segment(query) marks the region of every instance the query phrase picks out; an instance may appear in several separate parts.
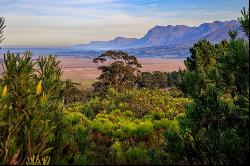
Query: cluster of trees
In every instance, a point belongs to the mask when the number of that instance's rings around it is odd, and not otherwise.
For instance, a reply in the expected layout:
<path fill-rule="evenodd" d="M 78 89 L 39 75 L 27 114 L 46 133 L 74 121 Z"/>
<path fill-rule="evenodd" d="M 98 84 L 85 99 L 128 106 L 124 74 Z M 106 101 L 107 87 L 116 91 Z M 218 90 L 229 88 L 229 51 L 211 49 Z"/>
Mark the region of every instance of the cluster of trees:
<path fill-rule="evenodd" d="M 207 41 L 200 41 L 193 46 L 190 50 L 192 56 L 185 61 L 187 70 L 181 73 L 181 80 L 177 85 L 192 101 L 188 106 L 185 113 L 185 117 L 180 122 L 183 132 L 181 135 L 175 134 L 175 139 L 173 139 L 173 135 L 167 136 L 167 139 L 174 140 L 174 147 L 178 146 L 182 147 L 179 152 L 184 160 L 191 164 L 229 164 L 227 163 L 239 164 L 248 163 L 249 143 L 249 40 L 237 39 L 237 32 L 229 32 L 231 39 L 228 41 L 222 41 L 221 43 L 214 45 Z M 249 37 L 249 10 L 247 13 L 244 8 L 242 12 L 243 16 L 239 19 L 246 36 Z M 185 131 L 188 131 L 189 137 L 185 140 Z M 176 153 L 176 147 L 169 151 Z M 179 155 L 177 159 L 180 160 Z"/>
<path fill-rule="evenodd" d="M 119 51 L 120 52 L 114 51 L 108 51 L 94 59 L 93 58 L 93 62 L 98 63 L 106 64 L 97 68 L 103 72 L 98 78 L 99 81 L 93 84 L 95 91 L 105 91 L 105 89 L 110 88 L 120 89 L 121 90 L 125 88 L 150 88 L 148 89 L 160 88 L 162 89 L 172 87 L 174 86 L 178 79 L 178 72 L 175 71 L 170 73 L 157 71 L 151 72 L 140 72 L 141 64 L 137 60 L 135 56 L 128 55 L 127 53 Z"/>
<path fill-rule="evenodd" d="M 112 164 L 245 164 L 249 163 L 248 157 L 249 151 L 249 11 L 242 10 L 242 16 L 239 20 L 248 40 L 244 40 L 237 37 L 237 32 L 233 31 L 229 32 L 231 40 L 213 44 L 205 40 L 197 41 L 190 50 L 191 56 L 185 60 L 186 69 L 169 73 L 157 72 L 140 72 L 141 65 L 135 57 L 123 52 L 109 51 L 92 60 L 105 65 L 98 67 L 102 72 L 97 82 L 93 84 L 94 91 L 84 92 L 79 89 L 70 80 L 64 81 L 60 79 L 62 73 L 59 67 L 59 63 L 53 56 L 43 57 L 33 60 L 31 52 L 27 52 L 22 55 L 18 54 L 7 53 L 4 58 L 4 72 L 0 84 L 0 164 L 7 164 Z M 4 19 L 0 17 L 0 42 L 3 38 Z"/>

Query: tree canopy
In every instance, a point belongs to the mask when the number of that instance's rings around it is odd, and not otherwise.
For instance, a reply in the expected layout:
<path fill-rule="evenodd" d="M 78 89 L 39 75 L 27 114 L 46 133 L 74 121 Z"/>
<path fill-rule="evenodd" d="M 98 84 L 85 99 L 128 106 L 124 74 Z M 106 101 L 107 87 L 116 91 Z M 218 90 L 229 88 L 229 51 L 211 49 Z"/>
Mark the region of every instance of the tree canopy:
<path fill-rule="evenodd" d="M 118 51 L 120 52 L 114 51 L 108 51 L 93 59 L 93 62 L 98 63 L 102 63 L 107 62 L 106 65 L 100 66 L 97 68 L 102 71 L 101 75 L 98 78 L 99 82 L 97 82 L 93 85 L 95 89 L 102 89 L 106 87 L 124 88 L 125 87 L 133 87 L 138 75 L 140 72 L 139 68 L 141 68 L 141 64 L 138 62 L 136 57 L 135 56 L 131 56 L 124 52 Z"/>
<path fill-rule="evenodd" d="M 182 131 L 183 134 L 171 134 L 167 132 L 164 136 L 168 141 L 173 141 L 166 146 L 168 152 L 175 154 L 177 153 L 174 147 L 181 146 L 184 148 L 179 150 L 180 156 L 184 156 L 189 164 L 225 164 L 229 163 L 242 164 L 248 162 L 249 142 L 249 40 L 239 39 L 236 32 L 230 32 L 231 39 L 228 41 L 223 41 L 219 44 L 213 45 L 209 42 L 204 40 L 197 43 L 190 49 L 191 55 L 185 62 L 187 70 L 182 73 L 181 78 L 181 90 L 191 98 L 192 102 L 187 106 L 186 113 L 186 117 L 180 120 Z M 244 10 L 242 12 L 241 25 L 248 37 L 249 16 Z M 178 156 L 175 155 L 175 159 L 179 160 Z"/>

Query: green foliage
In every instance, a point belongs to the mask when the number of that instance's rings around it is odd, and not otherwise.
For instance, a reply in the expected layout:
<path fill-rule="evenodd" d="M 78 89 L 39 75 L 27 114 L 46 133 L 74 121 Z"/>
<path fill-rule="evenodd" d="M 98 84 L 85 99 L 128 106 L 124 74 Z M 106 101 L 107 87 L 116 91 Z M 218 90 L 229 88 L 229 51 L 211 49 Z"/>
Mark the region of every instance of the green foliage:
<path fill-rule="evenodd" d="M 169 94 L 162 90 L 154 90 L 142 89 L 138 90 L 134 89 L 127 90 L 120 92 L 112 88 L 107 90 L 105 96 L 99 97 L 95 97 L 84 103 L 77 103 L 68 105 L 64 111 L 64 116 L 62 122 L 62 132 L 60 139 L 62 143 L 60 143 L 60 147 L 67 147 L 67 152 L 61 151 L 59 156 L 63 156 L 64 160 L 56 163 L 67 164 L 74 164 L 78 163 L 85 164 L 150 164 L 156 163 L 161 164 L 165 163 L 166 157 L 161 149 L 164 144 L 161 133 L 166 130 L 173 130 L 179 133 L 179 128 L 175 119 L 178 113 L 183 111 L 186 104 L 190 101 L 185 98 L 174 98 Z M 80 140 L 75 139 L 74 135 L 78 135 L 74 127 L 79 125 L 82 126 L 84 132 L 79 136 Z M 145 107 L 141 108 L 138 106 L 145 102 Z M 147 109 L 145 114 L 141 114 L 142 109 Z M 81 146 L 78 142 L 82 142 Z"/>
<path fill-rule="evenodd" d="M 247 37 L 249 38 L 249 8 L 247 12 L 245 8 L 245 6 L 241 12 L 242 16 L 239 18 L 238 19 L 240 22 L 242 26 L 242 28 L 244 31 Z"/>
<path fill-rule="evenodd" d="M 34 157 L 36 156 L 29 157 L 27 161 L 26 160 L 26 165 L 49 165 L 50 161 L 50 157 L 47 156 L 42 158 L 42 160 L 40 160 L 39 155 L 38 156 Z"/>
<path fill-rule="evenodd" d="M 233 96 L 239 94 L 244 96 L 247 97 L 249 96 L 249 43 L 241 39 L 237 40 L 231 40 L 229 46 L 227 54 L 226 54 L 220 58 L 218 65 L 219 74 L 223 80 L 224 85 L 225 87 Z"/>
<path fill-rule="evenodd" d="M 67 80 L 66 83 L 66 89 L 64 95 L 64 104 L 66 105 L 77 102 L 83 102 L 85 101 L 94 94 L 92 89 L 91 90 L 89 89 L 84 89 L 80 87 L 80 84 L 72 82 L 71 80 Z"/>
<path fill-rule="evenodd" d="M 231 40 L 222 42 L 214 45 L 205 40 L 201 40 L 190 49 L 191 55 L 185 62 L 187 70 L 182 70 L 166 73 L 156 71 L 151 73 L 145 72 L 140 74 L 139 70 L 141 66 L 135 57 L 123 52 L 109 51 L 92 60 L 107 64 L 98 68 L 102 71 L 98 82 L 94 84 L 94 89 L 102 93 L 88 93 L 81 90 L 69 80 L 65 81 L 59 80 L 62 73 L 57 60 L 51 56 L 39 58 L 33 61 L 31 52 L 27 52 L 22 55 L 7 53 L 4 58 L 4 71 L 3 78 L 0 82 L 0 163 L 13 165 L 20 164 L 35 165 L 62 164 L 93 165 L 100 164 L 138 164 L 227 164 L 247 164 L 249 149 L 249 41 L 238 39 L 236 31 L 230 31 Z M 249 38 L 249 14 L 243 9 L 240 21 L 245 33 Z M 0 41 L 4 27 L 4 19 L 0 18 Z"/>
<path fill-rule="evenodd" d="M 142 72 L 137 81 L 138 87 L 153 88 L 165 88 L 169 85 L 167 84 L 168 82 L 168 77 L 167 73 L 158 71 L 155 71 L 151 73 L 149 72 Z"/>
<path fill-rule="evenodd" d="M 146 164 L 150 164 L 150 160 L 147 150 L 141 147 L 132 147 L 134 148 L 130 148 L 126 151 L 125 155 L 128 162 L 128 164 L 135 165 L 141 164 L 145 165 Z"/>
<path fill-rule="evenodd" d="M 181 108 L 190 100 L 183 98 L 176 98 L 169 95 L 169 93 L 163 90 L 156 89 L 154 90 L 145 89 L 131 90 L 124 90 L 123 92 L 119 92 L 112 88 L 107 90 L 107 92 L 104 96 L 100 97 L 96 97 L 86 102 L 84 106 L 81 110 L 87 117 L 91 118 L 95 117 L 98 113 L 102 112 L 106 113 L 118 109 L 123 112 L 127 111 L 131 111 L 135 117 L 142 117 L 146 115 L 150 115 L 156 112 L 169 112 L 169 118 L 172 118 L 181 111 Z M 171 107 L 176 105 L 179 107 Z M 89 112 L 94 111 L 91 113 Z"/>
<path fill-rule="evenodd" d="M 111 155 L 109 163 L 117 164 L 121 165 L 122 164 L 126 164 L 126 160 L 123 147 L 122 148 L 122 143 L 118 141 L 116 141 L 111 145 L 110 150 L 110 155 Z"/>
<path fill-rule="evenodd" d="M 172 96 L 178 97 L 182 97 L 186 95 L 186 85 L 183 81 L 183 78 L 186 71 L 184 70 L 179 69 L 179 71 L 174 71 L 169 73 L 165 72 L 156 71 L 152 72 L 142 72 L 140 76 L 138 76 L 138 78 L 136 82 L 138 88 L 157 89 L 164 89 L 171 93 Z"/>
<path fill-rule="evenodd" d="M 102 90 L 106 88 L 106 87 L 125 88 L 133 87 L 138 75 L 141 71 L 137 68 L 141 68 L 141 65 L 137 60 L 135 56 L 131 56 L 124 52 L 118 51 L 120 52 L 112 51 L 107 51 L 107 52 L 103 54 L 98 57 L 93 59 L 93 62 L 98 63 L 98 62 L 105 63 L 103 62 L 109 63 L 105 66 L 101 66 L 97 68 L 102 71 L 102 74 L 98 78 L 100 81 L 93 84 L 93 87 L 97 90 Z"/>
<path fill-rule="evenodd" d="M 180 69 L 177 71 L 175 71 L 168 73 L 168 78 L 167 82 L 169 87 L 173 87 L 178 85 L 180 81 L 181 77 L 181 74 L 182 70 Z"/>
<path fill-rule="evenodd" d="M 57 133 L 57 145 L 59 145 L 55 147 L 54 162 L 56 164 L 71 164 L 75 163 L 75 164 L 79 161 L 77 160 L 82 160 L 82 159 L 78 157 L 80 156 L 84 153 L 88 143 L 87 138 L 88 138 L 89 130 L 89 120 L 82 114 L 77 110 L 73 109 L 67 109 L 65 110 L 64 110 L 62 118 Z"/>
<path fill-rule="evenodd" d="M 1 128 L 0 132 L 1 142 L 0 153 L 1 163 L 10 163 L 14 161 L 17 163 L 24 163 L 28 157 L 40 155 L 42 157 L 49 154 L 53 148 L 51 147 L 56 139 L 54 133 L 56 126 L 56 122 L 60 117 L 60 113 L 62 109 L 62 94 L 64 86 L 60 79 L 61 72 L 54 57 L 50 56 L 47 58 L 41 58 L 36 61 L 38 62 L 33 62 L 31 58 L 31 52 L 26 52 L 23 56 L 7 53 L 4 58 L 4 70 L 3 79 L 0 86 L 3 91 L 0 100 L 0 114 Z"/>
<path fill-rule="evenodd" d="M 186 66 L 187 70 L 191 71 L 206 72 L 212 67 L 216 65 L 217 60 L 220 55 L 224 53 L 227 49 L 228 43 L 227 41 L 222 41 L 221 43 L 214 45 L 212 45 L 209 41 L 203 40 L 201 40 L 196 43 L 193 46 L 190 50 L 191 56 L 187 58 L 184 62 Z"/>
<path fill-rule="evenodd" d="M 166 142 L 166 151 L 175 163 L 183 162 L 190 164 L 243 164 L 248 162 L 247 154 L 249 153 L 249 115 L 249 42 L 242 39 L 237 39 L 237 32 L 230 32 L 231 40 L 227 42 L 224 41 L 218 44 L 214 45 L 206 41 L 199 41 L 190 49 L 191 57 L 186 60 L 185 64 L 188 70 L 181 74 L 180 88 L 188 96 L 192 98 L 192 102 L 187 106 L 185 115 L 177 118 L 179 124 L 181 129 L 179 133 L 166 131 L 164 135 Z M 246 23 L 248 27 L 249 21 L 248 17 L 243 11 L 241 19 L 242 26 L 247 32 Z"/>

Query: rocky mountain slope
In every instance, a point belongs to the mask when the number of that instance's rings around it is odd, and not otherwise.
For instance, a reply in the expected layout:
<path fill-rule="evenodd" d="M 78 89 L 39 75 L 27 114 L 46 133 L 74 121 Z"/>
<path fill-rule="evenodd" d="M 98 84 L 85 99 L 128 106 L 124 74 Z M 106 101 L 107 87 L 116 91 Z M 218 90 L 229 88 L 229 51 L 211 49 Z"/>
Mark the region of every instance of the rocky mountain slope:
<path fill-rule="evenodd" d="M 213 43 L 217 43 L 225 39 L 229 39 L 228 30 L 236 30 L 240 32 L 238 37 L 242 37 L 244 36 L 241 30 L 239 21 L 232 20 L 223 22 L 219 21 L 215 21 L 212 23 L 204 23 L 197 27 L 191 27 L 183 25 L 179 25 L 173 26 L 174 25 L 162 26 L 156 26 L 149 30 L 145 36 L 141 38 L 137 39 L 138 38 L 132 38 L 118 37 L 112 40 L 108 41 L 93 41 L 87 44 L 81 44 L 74 46 L 79 48 L 94 49 L 124 49 L 139 48 L 160 46 L 171 47 L 181 46 L 185 47 L 192 46 L 196 42 L 201 39 L 207 39 Z"/>

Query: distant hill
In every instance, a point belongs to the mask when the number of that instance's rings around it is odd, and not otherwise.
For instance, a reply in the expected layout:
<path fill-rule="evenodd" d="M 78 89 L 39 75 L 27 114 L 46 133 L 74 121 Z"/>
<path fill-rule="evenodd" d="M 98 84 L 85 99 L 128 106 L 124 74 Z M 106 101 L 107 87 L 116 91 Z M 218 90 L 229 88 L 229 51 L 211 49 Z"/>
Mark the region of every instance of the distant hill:
<path fill-rule="evenodd" d="M 112 40 L 108 41 L 93 41 L 87 44 L 81 44 L 74 46 L 78 48 L 93 49 L 128 49 L 150 47 L 181 47 L 179 46 L 188 47 L 192 46 L 196 42 L 201 39 L 207 39 L 213 43 L 217 43 L 225 39 L 229 39 L 228 30 L 236 30 L 240 32 L 238 37 L 243 37 L 244 35 L 242 32 L 240 25 L 240 21 L 232 20 L 230 21 L 224 21 L 226 22 L 219 21 L 215 21 L 212 23 L 204 23 L 197 27 L 191 27 L 183 25 L 179 25 L 173 26 L 174 25 L 162 26 L 156 26 L 149 30 L 145 36 L 139 39 L 135 38 L 118 37 Z"/>
<path fill-rule="evenodd" d="M 134 45 L 132 44 L 138 40 L 139 39 L 133 38 L 126 38 L 122 37 L 118 37 L 114 39 L 109 41 L 92 41 L 88 44 L 81 44 L 77 45 L 77 47 L 92 48 L 113 48 L 130 47 L 132 45 Z"/>
<path fill-rule="evenodd" d="M 115 39 L 108 41 L 92 41 L 87 44 L 80 44 L 73 47 L 67 48 L 29 48 L 35 55 L 47 55 L 52 54 L 64 56 L 72 56 L 91 57 L 95 57 L 110 49 L 115 50 L 120 50 L 125 51 L 132 55 L 139 57 L 151 57 L 174 58 L 185 58 L 190 56 L 189 48 L 196 42 L 201 39 L 206 39 L 213 43 L 217 43 L 225 39 L 229 39 L 228 30 L 235 30 L 239 31 L 239 37 L 246 37 L 242 31 L 240 25 L 239 21 L 232 20 L 223 22 L 219 21 L 215 21 L 212 23 L 204 23 L 197 27 L 192 27 L 181 25 L 156 26 L 150 29 L 146 34 L 146 35 L 139 39 L 135 38 L 116 37 Z M 4 48 L 0 50 L 0 55 L 5 53 L 9 50 L 12 52 L 24 52 L 27 48 Z"/>

